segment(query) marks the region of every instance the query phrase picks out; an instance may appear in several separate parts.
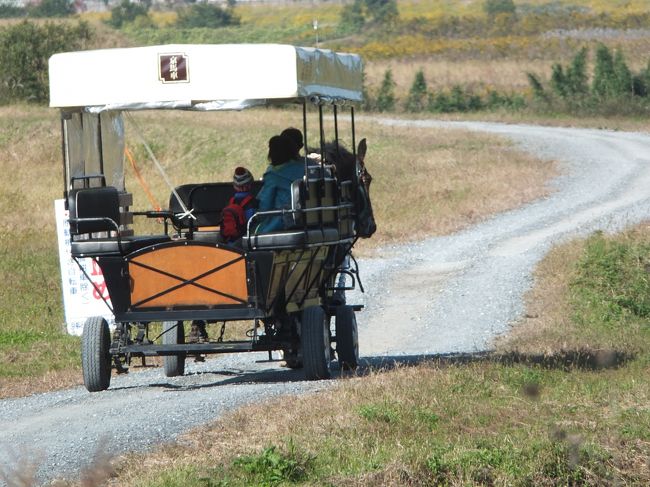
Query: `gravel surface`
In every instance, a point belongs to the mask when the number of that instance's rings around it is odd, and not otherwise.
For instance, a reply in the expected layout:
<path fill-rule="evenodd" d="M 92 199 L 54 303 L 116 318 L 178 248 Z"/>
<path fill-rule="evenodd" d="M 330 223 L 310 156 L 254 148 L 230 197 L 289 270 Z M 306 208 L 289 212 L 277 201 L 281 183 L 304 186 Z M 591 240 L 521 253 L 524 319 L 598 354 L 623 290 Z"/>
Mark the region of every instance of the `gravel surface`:
<path fill-rule="evenodd" d="M 467 122 L 412 121 L 381 119 L 378 123 L 429 128 L 454 127 L 497 133 L 512 139 L 524 150 L 559 161 L 563 174 L 553 182 L 553 193 L 547 198 L 497 216 L 457 234 L 383 249 L 381 258 L 360 262 L 365 294 L 355 293 L 348 301 L 366 304 L 366 310 L 358 314 L 361 351 L 366 363 L 375 364 L 384 360 L 402 360 L 442 353 L 482 351 L 488 349 L 494 336 L 504 333 L 523 312 L 522 297 L 532 284 L 532 270 L 552 245 L 577 235 L 583 235 L 596 230 L 615 231 L 646 219 L 650 213 L 650 164 L 650 135 L 562 128 Z M 189 363 L 187 377 L 165 378 L 159 368 L 113 378 L 110 390 L 92 394 L 81 388 L 0 401 L 0 469 L 5 473 L 38 465 L 38 480 L 44 483 L 61 477 L 74 478 L 99 454 L 113 455 L 132 450 L 142 451 L 175 438 L 184 431 L 207 422 L 240 405 L 271 399 L 278 395 L 302 393 L 329 388 L 335 381 L 304 382 L 301 372 L 281 368 L 277 362 L 264 362 L 267 354 L 244 354 L 219 357 L 201 364 Z"/>

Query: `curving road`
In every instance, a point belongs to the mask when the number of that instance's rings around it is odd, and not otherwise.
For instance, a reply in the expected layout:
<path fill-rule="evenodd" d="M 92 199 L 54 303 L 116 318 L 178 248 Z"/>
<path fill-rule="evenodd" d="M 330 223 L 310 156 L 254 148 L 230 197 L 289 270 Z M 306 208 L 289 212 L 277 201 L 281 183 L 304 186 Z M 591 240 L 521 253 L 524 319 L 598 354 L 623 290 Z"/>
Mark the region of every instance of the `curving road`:
<path fill-rule="evenodd" d="M 367 363 L 443 353 L 485 351 L 494 335 L 502 334 L 523 312 L 522 296 L 531 284 L 532 270 L 551 246 L 570 237 L 598 230 L 614 231 L 639 222 L 650 216 L 650 135 L 604 131 L 486 123 L 418 121 L 377 119 L 377 123 L 431 128 L 454 127 L 495 133 L 511 138 L 523 149 L 560 162 L 563 174 L 554 181 L 551 196 L 518 209 L 501 214 L 459 233 L 410 245 L 383 249 L 381 258 L 361 262 L 362 279 L 367 292 L 350 297 L 349 301 L 365 303 L 367 309 L 358 315 L 361 351 Z M 0 401 L 0 484 L 16 470 L 24 472 L 33 464 L 40 483 L 63 477 L 75 477 L 98 455 L 114 455 L 129 450 L 144 450 L 207 422 L 236 407 L 283 394 L 302 393 L 330 387 L 334 382 L 304 382 L 300 372 L 280 368 L 277 362 L 264 362 L 265 353 L 221 357 L 201 364 L 188 364 L 188 376 L 170 379 L 163 376 L 160 368 L 114 378 L 110 390 L 91 395 L 81 388 Z"/>

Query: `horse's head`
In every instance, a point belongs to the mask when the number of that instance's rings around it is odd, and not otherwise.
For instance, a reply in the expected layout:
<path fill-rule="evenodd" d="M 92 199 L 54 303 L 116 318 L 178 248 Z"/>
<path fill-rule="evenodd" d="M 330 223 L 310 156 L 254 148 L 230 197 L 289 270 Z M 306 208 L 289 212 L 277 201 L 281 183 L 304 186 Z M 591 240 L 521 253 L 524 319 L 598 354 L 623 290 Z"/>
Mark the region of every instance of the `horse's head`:
<path fill-rule="evenodd" d="M 372 182 L 372 176 L 368 171 L 365 165 L 365 158 L 367 147 L 366 139 L 365 138 L 360 141 L 358 146 L 357 155 L 357 171 L 359 180 L 365 187 L 369 194 L 370 185 Z"/>
<path fill-rule="evenodd" d="M 360 237 L 365 238 L 372 236 L 376 230 L 376 221 L 375 223 L 369 192 L 372 181 L 372 176 L 368 171 L 365 164 L 365 159 L 367 148 L 366 138 L 360 141 L 358 147 L 355 167 L 358 184 L 356 197 L 357 213 L 357 225 L 356 232 Z"/>

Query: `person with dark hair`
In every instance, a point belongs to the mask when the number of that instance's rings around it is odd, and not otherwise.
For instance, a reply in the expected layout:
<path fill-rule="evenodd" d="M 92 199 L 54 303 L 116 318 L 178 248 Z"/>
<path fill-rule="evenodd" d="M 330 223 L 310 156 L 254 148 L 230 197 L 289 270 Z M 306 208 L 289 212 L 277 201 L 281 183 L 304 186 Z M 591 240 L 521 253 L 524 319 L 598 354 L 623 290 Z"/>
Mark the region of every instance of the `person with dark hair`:
<path fill-rule="evenodd" d="M 303 136 L 302 132 L 298 129 L 293 127 L 289 127 L 282 131 L 280 135 L 286 137 L 292 141 L 295 147 L 294 158 L 302 160 L 304 156 L 300 155 L 300 150 L 304 147 Z M 307 153 L 307 159 L 308 165 L 316 165 L 320 163 L 321 158 L 320 154 L 316 153 Z"/>
<path fill-rule="evenodd" d="M 302 132 L 298 129 L 293 127 L 289 127 L 282 131 L 280 135 L 289 139 L 294 144 L 295 148 L 294 158 L 299 159 L 300 157 L 300 151 L 304 145 Z"/>
<path fill-rule="evenodd" d="M 263 185 L 257 196 L 259 203 L 258 212 L 281 209 L 287 209 L 291 207 L 291 185 L 293 181 L 300 179 L 304 176 L 304 163 L 297 158 L 296 143 L 287 136 L 277 135 L 269 138 L 269 148 L 268 157 L 270 164 L 263 176 Z M 257 233 L 266 233 L 285 229 L 283 215 L 266 216 L 257 228 Z"/>

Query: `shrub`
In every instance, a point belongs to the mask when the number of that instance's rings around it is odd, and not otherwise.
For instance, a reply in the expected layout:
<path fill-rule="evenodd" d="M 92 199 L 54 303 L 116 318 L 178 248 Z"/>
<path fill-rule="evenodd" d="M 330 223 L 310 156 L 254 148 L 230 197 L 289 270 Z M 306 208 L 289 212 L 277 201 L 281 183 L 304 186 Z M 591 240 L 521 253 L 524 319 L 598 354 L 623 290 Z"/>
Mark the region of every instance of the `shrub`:
<path fill-rule="evenodd" d="M 492 18 L 498 16 L 496 15 L 505 14 L 514 15 L 516 12 L 516 8 L 513 0 L 485 0 L 483 7 L 484 11 L 488 17 Z"/>
<path fill-rule="evenodd" d="M 548 96 L 545 91 L 541 81 L 539 79 L 535 74 L 528 72 L 527 71 L 526 75 L 533 94 L 534 98 L 539 101 L 547 102 L 549 101 Z"/>
<path fill-rule="evenodd" d="M 348 32 L 359 32 L 365 23 L 365 18 L 363 10 L 363 0 L 354 0 L 353 2 L 344 6 L 341 11 L 340 18 L 340 22 L 339 26 L 341 30 Z"/>
<path fill-rule="evenodd" d="M 393 111 L 395 107 L 395 100 L 394 89 L 396 85 L 392 76 L 392 71 L 389 67 L 386 71 L 380 88 L 378 92 L 376 102 L 377 110 L 381 112 L 388 111 Z"/>
<path fill-rule="evenodd" d="M 43 18 L 66 17 L 75 13 L 74 3 L 73 0 L 42 0 L 40 3 L 28 9 L 30 16 Z"/>
<path fill-rule="evenodd" d="M 24 17 L 27 13 L 25 8 L 19 7 L 15 5 L 2 3 L 0 6 L 0 18 L 13 18 Z"/>
<path fill-rule="evenodd" d="M 239 25 L 240 20 L 234 13 L 232 9 L 224 9 L 214 4 L 207 3 L 207 1 L 203 1 L 194 4 L 179 11 L 176 26 L 182 28 L 216 28 L 234 25 Z"/>
<path fill-rule="evenodd" d="M 0 87 L 0 103 L 22 100 L 42 103 L 48 100 L 48 82 L 47 69 L 49 56 L 57 52 L 83 49 L 92 36 L 92 32 L 88 24 L 81 22 L 74 26 L 47 22 L 41 25 L 32 22 L 25 21 L 0 29 L 0 63 L 3 67 L 2 83 Z"/>
<path fill-rule="evenodd" d="M 632 80 L 633 86 L 633 91 L 634 95 L 642 97 L 646 97 L 650 92 L 650 61 L 648 61 L 647 67 L 638 74 L 634 76 Z"/>
<path fill-rule="evenodd" d="M 422 68 L 416 74 L 412 85 L 410 89 L 405 107 L 406 110 L 410 112 L 421 112 L 425 107 L 425 101 L 428 97 L 428 92 L 425 78 Z"/>
<path fill-rule="evenodd" d="M 148 18 L 148 11 L 150 7 L 150 2 L 148 1 L 137 3 L 133 3 L 129 0 L 122 0 L 120 4 L 111 9 L 111 17 L 108 21 L 108 24 L 115 28 L 120 28 L 124 26 L 124 24 L 134 22 L 139 17 Z"/>
<path fill-rule="evenodd" d="M 617 96 L 628 96 L 633 94 L 633 79 L 631 72 L 626 64 L 623 53 L 620 51 L 616 51 L 613 62 L 614 76 L 614 90 Z"/>
<path fill-rule="evenodd" d="M 614 65 L 613 58 L 610 51 L 604 44 L 600 44 L 596 51 L 596 57 L 594 69 L 594 77 L 592 83 L 592 90 L 593 94 L 600 98 L 604 99 L 612 97 L 615 92 L 615 84 Z"/>
<path fill-rule="evenodd" d="M 396 0 L 365 0 L 368 14 L 376 23 L 384 25 L 395 23 L 398 17 L 398 10 Z"/>

